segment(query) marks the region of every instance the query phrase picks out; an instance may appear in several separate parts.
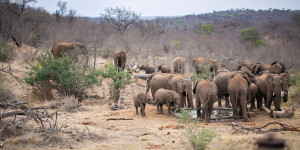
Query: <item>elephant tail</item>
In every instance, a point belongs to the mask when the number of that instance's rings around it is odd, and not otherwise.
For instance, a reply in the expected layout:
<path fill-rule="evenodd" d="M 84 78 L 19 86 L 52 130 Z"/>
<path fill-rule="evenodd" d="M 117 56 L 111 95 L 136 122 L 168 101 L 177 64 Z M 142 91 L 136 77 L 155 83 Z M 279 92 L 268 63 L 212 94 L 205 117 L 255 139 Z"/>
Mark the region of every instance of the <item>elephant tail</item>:
<path fill-rule="evenodd" d="M 236 99 L 235 103 L 237 103 L 234 105 L 238 106 L 239 96 L 238 98 L 239 92 L 237 91 L 235 92 L 236 96 L 235 99 Z"/>

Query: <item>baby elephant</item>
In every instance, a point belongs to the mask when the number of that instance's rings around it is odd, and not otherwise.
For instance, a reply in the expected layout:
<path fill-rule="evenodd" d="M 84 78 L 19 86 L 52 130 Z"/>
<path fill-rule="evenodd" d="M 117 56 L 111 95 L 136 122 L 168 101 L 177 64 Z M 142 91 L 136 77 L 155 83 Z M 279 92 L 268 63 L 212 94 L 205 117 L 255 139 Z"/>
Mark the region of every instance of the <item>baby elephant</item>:
<path fill-rule="evenodd" d="M 166 104 L 168 108 L 168 112 L 170 116 L 171 114 L 171 106 L 176 107 L 177 107 L 177 110 L 180 110 L 181 102 L 181 98 L 179 94 L 174 91 L 170 90 L 162 89 L 162 88 L 156 91 L 154 96 L 155 98 L 154 102 L 157 104 L 158 111 L 159 113 L 163 113 L 163 110 L 162 105 L 165 104 Z M 160 106 L 160 111 L 159 109 Z"/>
<path fill-rule="evenodd" d="M 139 69 L 144 70 L 145 70 L 146 75 L 147 74 L 151 74 L 155 72 L 155 67 L 152 65 L 143 65 L 139 67 Z"/>
<path fill-rule="evenodd" d="M 136 93 L 133 97 L 134 103 L 134 105 L 136 109 L 136 115 L 140 114 L 138 112 L 138 107 L 142 107 L 141 108 L 140 112 L 142 117 L 145 117 L 145 109 L 146 103 L 151 104 L 153 104 L 152 97 L 150 94 L 146 94 L 142 92 L 137 94 Z"/>
<path fill-rule="evenodd" d="M 216 87 L 215 83 L 202 79 L 199 79 L 195 81 L 193 92 L 197 95 L 196 96 L 197 117 L 200 117 L 200 107 L 202 107 L 202 111 L 201 118 L 204 119 L 205 122 L 209 122 L 210 120 L 210 118 L 213 107 L 214 102 L 217 100 L 217 85 Z"/>

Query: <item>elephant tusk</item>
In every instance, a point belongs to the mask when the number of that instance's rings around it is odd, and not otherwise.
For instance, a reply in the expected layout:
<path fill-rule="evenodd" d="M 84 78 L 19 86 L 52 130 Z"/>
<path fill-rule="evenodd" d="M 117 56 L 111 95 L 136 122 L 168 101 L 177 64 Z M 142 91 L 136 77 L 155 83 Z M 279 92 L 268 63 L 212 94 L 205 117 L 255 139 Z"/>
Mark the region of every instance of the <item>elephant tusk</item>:
<path fill-rule="evenodd" d="M 273 92 L 273 96 L 275 96 L 275 92 Z"/>

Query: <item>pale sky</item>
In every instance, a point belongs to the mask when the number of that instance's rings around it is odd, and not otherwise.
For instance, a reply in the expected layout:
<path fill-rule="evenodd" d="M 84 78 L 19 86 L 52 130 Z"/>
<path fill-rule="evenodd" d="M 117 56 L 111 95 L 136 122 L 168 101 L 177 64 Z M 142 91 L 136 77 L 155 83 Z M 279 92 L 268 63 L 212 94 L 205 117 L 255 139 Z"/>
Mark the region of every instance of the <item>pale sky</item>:
<path fill-rule="evenodd" d="M 110 7 L 122 7 L 129 8 L 139 14 L 143 16 L 182 16 L 190 14 L 197 14 L 211 12 L 214 10 L 219 11 L 239 8 L 252 9 L 256 10 L 261 9 L 265 10 L 270 8 L 283 9 L 300 10 L 300 0 L 62 0 L 63 2 L 67 2 L 67 9 L 73 9 L 77 11 L 77 15 L 81 16 L 98 17 L 100 16 L 100 13 L 105 13 L 103 9 Z M 34 3 L 33 6 L 45 8 L 48 12 L 53 13 L 58 9 L 57 4 L 58 0 L 37 0 L 37 3 Z"/>

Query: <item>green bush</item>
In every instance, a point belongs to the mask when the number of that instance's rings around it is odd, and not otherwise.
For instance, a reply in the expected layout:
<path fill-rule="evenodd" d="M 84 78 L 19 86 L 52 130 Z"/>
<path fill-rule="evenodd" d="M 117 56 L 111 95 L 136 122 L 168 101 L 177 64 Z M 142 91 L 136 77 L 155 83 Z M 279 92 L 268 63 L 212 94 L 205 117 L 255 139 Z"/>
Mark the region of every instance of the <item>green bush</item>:
<path fill-rule="evenodd" d="M 248 43 L 253 46 L 256 47 L 262 46 L 266 46 L 266 45 L 265 41 L 261 39 L 261 36 L 259 31 L 254 27 L 249 27 L 251 28 L 247 28 L 240 31 L 240 35 L 242 39 L 243 42 Z"/>
<path fill-rule="evenodd" d="M 210 24 L 203 24 L 205 25 L 201 25 L 201 30 L 206 34 L 210 34 L 214 32 L 215 32 L 215 28 L 214 25 Z"/>
<path fill-rule="evenodd" d="M 42 54 L 38 59 L 38 63 L 26 69 L 28 70 L 27 75 L 25 78 L 26 83 L 37 88 L 37 89 L 41 91 L 45 91 L 43 96 L 49 97 L 49 92 L 51 89 L 55 89 L 62 93 L 66 95 L 73 95 L 77 98 L 82 98 L 83 95 L 86 94 L 85 90 L 90 87 L 94 84 L 100 85 L 102 80 L 98 78 L 101 74 L 101 71 L 94 70 L 89 72 L 87 65 L 84 65 L 83 69 L 81 70 L 76 69 L 73 61 L 68 57 L 64 56 L 57 59 L 53 59 L 52 55 L 47 52 L 46 54 Z"/>
<path fill-rule="evenodd" d="M 195 150 L 205 150 L 206 147 L 208 143 L 210 143 L 213 138 L 217 136 L 215 130 L 211 130 L 204 127 L 204 126 L 200 128 L 200 127 L 197 121 L 193 121 L 195 122 L 189 124 L 187 129 L 185 131 L 183 135 L 187 138 L 188 144 Z"/>
<path fill-rule="evenodd" d="M 204 63 L 198 64 L 197 68 L 202 71 L 202 73 L 196 74 L 191 77 L 191 79 L 193 82 L 197 80 L 198 78 L 205 79 L 206 79 L 206 80 L 210 78 L 213 74 L 210 70 L 210 69 L 213 64 L 208 60 L 207 59 Z"/>
<path fill-rule="evenodd" d="M 174 46 L 179 46 L 181 44 L 180 41 L 174 40 L 173 43 Z"/>
<path fill-rule="evenodd" d="M 124 89 L 126 85 L 130 84 L 131 75 L 127 72 L 121 71 L 118 72 L 118 68 L 112 63 L 105 65 L 105 71 L 102 72 L 102 76 L 105 78 L 110 78 L 114 81 L 109 84 L 110 88 L 110 93 L 112 98 L 117 102 L 120 96 L 120 93 L 121 89 Z"/>
<path fill-rule="evenodd" d="M 3 61 L 4 62 L 12 58 L 13 52 L 13 46 L 6 42 L 1 42 L 0 45 L 0 61 Z"/>

